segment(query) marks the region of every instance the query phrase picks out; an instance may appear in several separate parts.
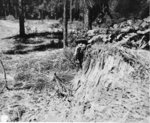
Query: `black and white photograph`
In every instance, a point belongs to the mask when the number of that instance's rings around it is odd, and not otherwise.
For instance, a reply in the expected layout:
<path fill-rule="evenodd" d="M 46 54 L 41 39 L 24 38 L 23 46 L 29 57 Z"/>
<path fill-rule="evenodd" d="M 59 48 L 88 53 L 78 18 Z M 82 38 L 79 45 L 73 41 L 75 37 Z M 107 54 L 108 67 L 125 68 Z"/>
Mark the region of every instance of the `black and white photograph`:
<path fill-rule="evenodd" d="M 150 0 L 0 0 L 0 122 L 71 122 L 87 122 L 110 123 L 150 123 L 150 35 Z"/>

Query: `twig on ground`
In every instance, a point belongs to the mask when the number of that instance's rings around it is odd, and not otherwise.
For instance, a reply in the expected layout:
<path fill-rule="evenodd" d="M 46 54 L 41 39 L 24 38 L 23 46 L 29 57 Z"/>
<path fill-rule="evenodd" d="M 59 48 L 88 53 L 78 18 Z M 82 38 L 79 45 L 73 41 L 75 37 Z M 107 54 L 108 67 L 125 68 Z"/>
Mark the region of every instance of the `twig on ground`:
<path fill-rule="evenodd" d="M 5 83 L 5 84 L 0 93 L 4 93 L 3 92 L 6 87 L 7 90 L 11 90 L 8 86 L 8 84 L 6 72 L 4 66 L 4 65 L 1 59 L 0 58 L 1 67 L 2 65 L 4 75 Z"/>

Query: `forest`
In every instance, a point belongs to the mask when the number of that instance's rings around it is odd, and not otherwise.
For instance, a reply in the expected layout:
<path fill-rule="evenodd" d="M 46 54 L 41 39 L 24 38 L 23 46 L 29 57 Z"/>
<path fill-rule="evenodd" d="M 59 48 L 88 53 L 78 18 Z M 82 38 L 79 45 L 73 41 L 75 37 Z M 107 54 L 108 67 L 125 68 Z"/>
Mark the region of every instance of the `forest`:
<path fill-rule="evenodd" d="M 133 122 L 138 123 L 146 123 L 150 122 L 150 105 L 149 101 L 150 97 L 150 37 L 150 19 L 149 10 L 150 0 L 0 0 L 0 122 L 89 122 L 104 122 L 127 123 Z"/>
<path fill-rule="evenodd" d="M 136 18 L 142 18 L 146 17 L 149 13 L 149 0 L 102 0 L 98 0 L 94 1 L 94 0 L 89 1 L 81 0 L 67 0 L 67 10 L 68 8 L 67 18 L 73 20 L 82 20 L 86 12 L 85 13 L 85 8 L 87 5 L 90 10 L 93 22 L 98 15 L 105 16 L 102 14 L 110 14 L 111 18 L 115 18 L 114 19 L 123 17 L 127 19 L 131 17 Z M 26 19 L 58 19 L 63 18 L 63 0 L 22 0 L 25 13 L 24 15 Z M 20 18 L 19 17 L 19 1 L 17 0 L 1 0 L 0 3 L 0 7 L 1 11 L 0 12 L 0 16 L 1 18 L 5 18 L 10 15 L 11 15 L 16 19 Z M 106 12 L 110 11 L 109 12 L 109 13 Z"/>

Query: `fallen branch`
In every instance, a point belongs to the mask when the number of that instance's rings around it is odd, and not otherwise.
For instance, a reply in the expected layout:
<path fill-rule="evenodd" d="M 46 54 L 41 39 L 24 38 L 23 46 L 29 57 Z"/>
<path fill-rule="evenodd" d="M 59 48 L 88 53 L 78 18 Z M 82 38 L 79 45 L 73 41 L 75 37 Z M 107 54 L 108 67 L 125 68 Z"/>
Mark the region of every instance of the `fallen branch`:
<path fill-rule="evenodd" d="M 6 72 L 4 66 L 4 65 L 1 59 L 0 58 L 0 62 L 3 70 L 5 82 L 5 84 L 0 93 L 4 93 L 3 92 L 6 87 L 7 90 L 11 90 L 8 86 L 8 84 Z"/>
<path fill-rule="evenodd" d="M 150 33 L 150 29 L 146 29 L 148 30 L 140 31 L 142 30 L 137 31 L 137 34 L 144 34 L 142 35 L 149 33 Z"/>
<path fill-rule="evenodd" d="M 124 44 L 125 44 L 133 38 L 134 38 L 139 35 L 135 34 L 137 33 L 133 33 L 129 34 L 127 38 L 124 37 L 123 39 L 115 44 L 114 43 L 114 47 L 123 45 Z"/>
<path fill-rule="evenodd" d="M 72 96 L 73 92 L 75 93 L 81 86 L 80 83 L 76 89 L 72 89 L 72 88 L 64 84 L 64 81 L 59 77 L 58 76 L 55 72 L 54 74 L 54 78 L 53 79 L 56 83 L 58 87 L 60 92 L 68 96 Z"/>

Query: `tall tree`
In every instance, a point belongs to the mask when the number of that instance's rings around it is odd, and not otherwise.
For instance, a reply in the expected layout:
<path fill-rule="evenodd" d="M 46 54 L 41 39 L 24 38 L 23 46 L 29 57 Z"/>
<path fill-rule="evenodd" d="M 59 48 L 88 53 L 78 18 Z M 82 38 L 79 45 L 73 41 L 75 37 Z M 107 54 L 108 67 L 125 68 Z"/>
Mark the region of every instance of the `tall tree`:
<path fill-rule="evenodd" d="M 84 11 L 84 21 L 85 29 L 91 30 L 92 28 L 92 23 L 91 12 L 91 8 L 87 6 L 85 6 Z"/>
<path fill-rule="evenodd" d="M 67 45 L 68 46 L 67 40 L 68 26 L 67 13 L 67 6 L 68 0 L 64 0 L 64 8 L 63 21 L 63 27 L 64 25 L 63 32 L 63 45 L 65 49 Z"/>
<path fill-rule="evenodd" d="M 76 8 L 78 9 L 83 8 L 84 12 L 84 25 L 85 29 L 89 29 L 87 30 L 92 29 L 92 21 L 91 16 L 92 18 L 91 13 L 91 9 L 94 5 L 95 4 L 98 2 L 95 2 L 99 0 L 76 0 L 75 3 Z"/>
<path fill-rule="evenodd" d="M 6 2 L 3 0 L 3 4 L 4 14 L 5 18 L 7 15 L 7 10 L 6 7 L 7 9 Z"/>
<path fill-rule="evenodd" d="M 24 7 L 24 0 L 19 0 L 19 24 L 20 32 L 20 36 L 25 36 L 25 30 L 24 21 L 25 23 L 24 16 L 24 10 L 25 12 Z"/>
<path fill-rule="evenodd" d="M 108 8 L 109 10 L 109 8 L 108 4 L 110 0 L 76 0 L 77 5 L 76 3 L 77 8 L 83 8 L 84 10 L 84 21 L 85 29 L 92 29 L 93 14 L 92 16 L 93 12 L 92 14 L 93 11 L 92 11 L 95 6 L 99 6 L 99 9 L 101 9 L 101 12 L 103 7 L 105 8 L 105 13 L 106 11 L 109 15 L 110 14 Z"/>
<path fill-rule="evenodd" d="M 73 20 L 73 16 L 72 11 L 73 13 L 73 0 L 70 0 L 70 22 L 74 21 Z"/>

